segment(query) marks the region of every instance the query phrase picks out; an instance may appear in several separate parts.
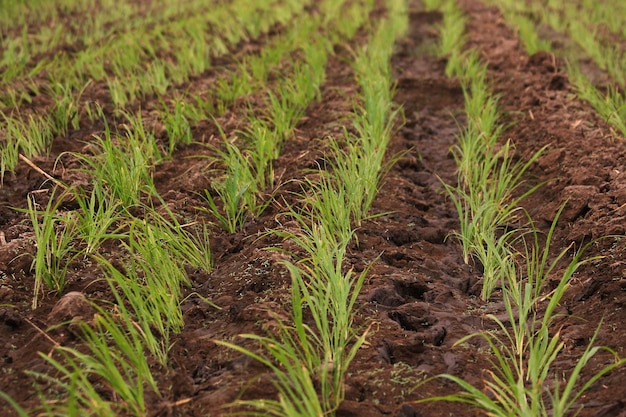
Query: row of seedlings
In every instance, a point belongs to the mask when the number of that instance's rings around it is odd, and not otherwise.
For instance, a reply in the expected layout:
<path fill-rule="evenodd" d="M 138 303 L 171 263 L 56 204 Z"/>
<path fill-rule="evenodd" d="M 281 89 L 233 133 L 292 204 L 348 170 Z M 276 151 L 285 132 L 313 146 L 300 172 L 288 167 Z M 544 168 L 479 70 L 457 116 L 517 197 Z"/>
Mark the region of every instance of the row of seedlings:
<path fill-rule="evenodd" d="M 162 396 L 152 374 L 155 369 L 168 369 L 167 356 L 172 343 L 170 335 L 181 331 L 184 324 L 179 304 L 182 299 L 182 287 L 189 285 L 185 266 L 191 266 L 208 272 L 212 266 L 207 230 L 202 228 L 196 233 L 189 232 L 163 204 L 158 208 L 142 203 L 147 195 L 159 200 L 151 176 L 151 168 L 162 157 L 152 135 L 146 131 L 140 116 L 125 114 L 128 124 L 122 132 L 111 132 L 102 111 L 98 115 L 104 119 L 104 132 L 95 143 L 102 150 L 93 156 L 76 154 L 93 180 L 90 192 L 80 188 L 71 188 L 57 180 L 56 185 L 66 191 L 59 198 L 51 196 L 45 210 L 37 210 L 34 198 L 29 196 L 29 211 L 37 239 L 36 254 L 33 266 L 36 275 L 33 308 L 45 286 L 60 293 L 64 289 L 68 266 L 72 260 L 82 258 L 96 264 L 111 290 L 113 303 L 88 301 L 95 312 L 93 321 L 76 323 L 86 350 L 58 345 L 49 355 L 42 355 L 55 371 L 49 374 L 32 373 L 35 378 L 69 395 L 62 402 L 41 392 L 41 406 L 27 412 L 13 402 L 14 407 L 22 414 L 36 412 L 42 415 L 79 415 L 93 411 L 103 416 L 124 414 L 142 416 L 147 414 L 149 407 L 146 398 Z M 121 243 L 123 264 L 112 264 L 101 250 L 104 242 L 111 239 Z M 64 212 L 63 202 L 74 200 L 80 209 Z"/>
<path fill-rule="evenodd" d="M 267 91 L 264 101 L 267 106 L 263 111 L 257 111 L 249 115 L 246 128 L 237 132 L 234 139 L 229 138 L 223 133 L 225 150 L 216 150 L 225 168 L 220 180 L 214 182 L 211 190 L 206 190 L 205 194 L 208 205 L 207 209 L 218 221 L 225 230 L 232 233 L 241 228 L 250 216 L 259 216 L 271 201 L 264 195 L 276 188 L 273 161 L 279 157 L 285 141 L 291 137 L 296 126 L 310 104 L 319 97 L 319 87 L 324 80 L 327 57 L 333 46 L 333 38 L 339 36 L 337 42 L 346 40 L 339 35 L 335 35 L 341 25 L 344 32 L 352 36 L 368 14 L 371 7 L 360 2 L 345 5 L 348 10 L 361 8 L 361 20 L 351 20 L 350 25 L 353 29 L 347 31 L 342 22 L 326 15 L 320 15 L 310 19 L 309 23 L 298 27 L 298 34 L 292 39 L 301 50 L 302 60 L 294 60 L 286 64 L 289 68 L 275 89 Z M 243 146 L 237 144 L 237 139 L 244 142 Z M 323 2 L 321 8 L 328 3 Z"/>
<path fill-rule="evenodd" d="M 165 146 L 167 155 L 171 156 L 180 145 L 188 145 L 193 142 L 192 127 L 208 113 L 213 117 L 220 117 L 237 102 L 263 89 L 267 83 L 270 75 L 278 74 L 281 63 L 298 49 L 304 48 L 305 63 L 298 64 L 298 68 L 292 69 L 294 81 L 283 89 L 295 88 L 303 91 L 303 97 L 312 97 L 312 92 L 321 82 L 323 71 L 311 72 L 309 68 L 322 68 L 328 52 L 321 43 L 326 39 L 316 35 L 317 42 L 308 42 L 315 32 L 320 30 L 321 20 L 305 13 L 294 17 L 291 22 L 281 33 L 275 36 L 257 54 L 247 54 L 238 58 L 234 69 L 225 69 L 211 84 L 212 88 L 196 93 L 177 94 L 171 99 L 159 98 L 160 106 L 157 110 L 159 122 L 165 127 L 167 144 Z M 243 136 L 252 138 L 255 133 L 266 135 L 266 122 L 255 116 Z M 351 24 L 333 28 L 348 37 L 352 37 L 356 27 Z M 285 107 L 284 99 L 277 103 L 277 98 L 270 95 L 268 99 L 274 108 Z M 344 12 L 350 14 L 360 9 L 359 2 L 345 7 Z M 268 174 L 269 187 L 262 183 L 261 189 L 273 189 L 273 177 Z M 257 148 L 269 142 L 252 140 Z M 323 13 L 324 21 L 332 21 L 327 13 Z M 260 162 L 254 162 L 255 167 L 262 169 Z M 256 174 L 259 179 L 265 178 L 264 174 Z M 312 82 L 305 82 L 303 78 L 311 78 Z M 300 79 L 299 85 L 295 85 L 297 79 Z M 318 6 L 323 9 L 325 2 Z M 289 119 L 298 120 L 294 116 Z M 321 61 L 315 64 L 314 60 Z"/>
<path fill-rule="evenodd" d="M 7 84 L 17 77 L 34 76 L 47 69 L 54 63 L 54 59 L 43 58 L 31 63 L 34 57 L 57 48 L 73 48 L 82 45 L 94 48 L 115 33 L 124 32 L 165 22 L 202 5 L 198 0 L 174 7 L 163 0 L 154 1 L 150 4 L 140 3 L 130 3 L 117 0 L 95 2 L 84 2 L 70 1 L 67 5 L 60 2 L 41 4 L 35 7 L 26 3 L 11 3 L 2 9 L 3 14 L 0 18 L 0 30 L 5 36 L 0 41 L 3 52 L 0 62 L 0 68 L 4 69 L 0 76 L 0 84 Z M 70 14 L 82 17 L 79 19 L 67 19 Z"/>
<path fill-rule="evenodd" d="M 355 303 L 369 269 L 357 274 L 351 270 L 346 272 L 343 267 L 349 243 L 353 240 L 356 225 L 367 218 L 368 211 L 385 171 L 384 154 L 391 135 L 395 114 L 391 99 L 392 85 L 389 67 L 389 60 L 395 41 L 407 27 L 407 13 L 404 1 L 389 1 L 388 16 L 371 35 L 369 43 L 356 54 L 354 68 L 361 90 L 361 100 L 351 119 L 356 133 L 348 136 L 343 144 L 331 138 L 330 153 L 331 166 L 329 171 L 319 171 L 319 179 L 307 181 L 300 210 L 292 206 L 286 214 L 300 225 L 300 231 L 292 233 L 281 231 L 274 232 L 292 242 L 302 251 L 302 255 L 292 254 L 296 261 L 283 261 L 292 278 L 292 307 L 291 324 L 280 320 L 278 335 L 262 336 L 251 334 L 241 336 L 259 342 L 264 352 L 258 353 L 224 341 L 218 342 L 254 358 L 270 368 L 274 375 L 274 384 L 279 394 L 278 399 L 241 400 L 231 405 L 237 407 L 250 407 L 261 415 L 284 416 L 326 416 L 335 414 L 344 397 L 344 380 L 351 362 L 364 342 L 369 329 L 359 333 L 354 327 Z"/>
<path fill-rule="evenodd" d="M 498 123 L 497 99 L 489 93 L 485 65 L 480 63 L 475 51 L 462 51 L 463 42 L 458 42 L 457 61 L 449 61 L 448 72 L 458 77 L 464 89 L 467 123 L 454 150 L 460 178 L 457 186 L 445 185 L 458 211 L 460 219 L 459 238 L 466 254 L 472 253 L 484 266 L 482 298 L 489 299 L 496 287 L 500 286 L 506 316 L 488 315 L 495 325 L 495 330 L 471 334 L 457 341 L 457 345 L 477 336 L 485 340 L 494 356 L 492 369 L 487 372 L 480 388 L 452 374 L 439 375 L 456 383 L 464 390 L 460 393 L 439 397 L 426 398 L 423 402 L 444 400 L 467 403 L 493 416 L 566 416 L 586 390 L 604 374 L 626 362 L 607 348 L 615 357 L 615 361 L 601 369 L 586 381 L 580 381 L 581 371 L 600 348 L 593 346 L 597 332 L 569 374 L 563 376 L 555 368 L 565 344 L 553 327 L 556 310 L 573 275 L 581 265 L 594 259 L 582 259 L 584 248 L 571 259 L 562 273 L 556 287 L 547 292 L 547 277 L 556 272 L 556 264 L 564 259 L 569 248 L 562 250 L 550 261 L 550 245 L 560 210 L 544 239 L 530 218 L 520 231 L 497 231 L 504 225 L 525 217 L 517 203 L 532 190 L 515 199 L 513 192 L 519 185 L 524 172 L 541 151 L 533 155 L 528 162 L 511 163 L 513 148 L 509 141 L 497 148 L 496 143 L 503 129 Z M 444 8 L 449 14 L 451 9 L 459 19 L 465 18 L 454 0 L 449 0 Z"/>
<path fill-rule="evenodd" d="M 554 51 L 568 61 L 568 71 L 572 82 L 578 91 L 579 96 L 589 102 L 604 119 L 619 131 L 622 136 L 626 134 L 626 98 L 623 93 L 626 82 L 626 55 L 616 39 L 622 38 L 621 43 L 626 42 L 621 33 L 621 29 L 617 26 L 619 21 L 623 21 L 623 14 L 615 13 L 613 17 L 607 17 L 603 7 L 599 3 L 581 2 L 554 2 L 536 1 L 526 4 L 507 0 L 497 4 L 507 19 L 518 31 L 523 44 L 529 55 L 541 50 Z M 600 88 L 595 85 L 597 77 L 586 73 L 580 65 L 581 60 L 590 58 L 598 69 L 610 76 L 610 81 Z M 551 30 L 572 41 L 561 47 L 538 34 L 538 25 L 547 25 Z M 608 24 L 610 31 L 604 30 Z"/>
<path fill-rule="evenodd" d="M 83 103 L 81 98 L 86 89 L 105 83 L 114 107 L 121 114 L 124 107 L 140 98 L 153 94 L 164 95 L 172 86 L 179 85 L 210 67 L 211 59 L 225 54 L 240 41 L 266 33 L 275 25 L 289 21 L 295 14 L 301 12 L 306 4 L 299 2 L 286 2 L 276 6 L 270 13 L 266 5 L 250 6 L 236 3 L 196 14 L 189 17 L 150 27 L 139 27 L 96 47 L 85 49 L 71 55 L 63 53 L 55 56 L 54 64 L 49 70 L 43 84 L 27 79 L 28 88 L 8 87 L 1 98 L 5 108 L 0 111 L 0 116 L 4 122 L 4 128 L 0 130 L 2 163 L 0 170 L 1 177 L 17 165 L 20 152 L 27 157 L 48 153 L 53 137 L 66 135 L 70 129 L 79 129 L 82 117 L 94 122 L 99 116 L 96 103 Z M 40 102 L 43 96 L 49 98 L 53 104 L 47 111 L 37 114 L 19 111 L 20 104 L 32 101 L 31 94 Z M 241 19 L 236 20 L 234 10 L 248 10 Z"/>

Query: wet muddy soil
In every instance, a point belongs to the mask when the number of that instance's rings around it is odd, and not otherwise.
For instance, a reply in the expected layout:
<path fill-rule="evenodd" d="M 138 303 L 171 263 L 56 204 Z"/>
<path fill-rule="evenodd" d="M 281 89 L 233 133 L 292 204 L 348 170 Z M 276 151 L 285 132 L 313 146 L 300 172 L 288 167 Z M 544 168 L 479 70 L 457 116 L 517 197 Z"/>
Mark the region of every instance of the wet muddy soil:
<path fill-rule="evenodd" d="M 445 61 L 429 54 L 436 39 L 437 13 L 426 13 L 414 4 L 411 9 L 409 34 L 398 46 L 392 61 L 397 88 L 395 101 L 403 107 L 404 118 L 391 142 L 389 153 L 405 152 L 387 176 L 372 210 L 383 215 L 366 222 L 357 231 L 358 242 L 351 244 L 347 268 L 371 268 L 359 299 L 357 323 L 363 330 L 372 325 L 365 346 L 358 352 L 346 381 L 346 399 L 338 412 L 338 416 L 373 416 L 422 417 L 481 415 L 464 406 L 448 403 L 415 404 L 416 399 L 458 391 L 456 385 L 433 379 L 415 390 L 415 386 L 429 377 L 446 371 L 479 386 L 491 358 L 480 338 L 456 347 L 453 343 L 468 334 L 490 327 L 486 314 L 504 312 L 496 291 L 489 303 L 480 301 L 480 265 L 464 263 L 459 244 L 450 236 L 458 227 L 458 216 L 441 183 L 456 182 L 455 162 L 450 152 L 463 119 L 463 93 L 459 83 L 444 76 Z M 626 146 L 584 101 L 577 99 L 559 59 L 544 52 L 528 57 L 498 11 L 475 0 L 462 0 L 463 9 L 469 14 L 468 45 L 480 51 L 508 127 L 504 139 L 511 138 L 521 159 L 547 145 L 547 151 L 533 164 L 524 180 L 529 184 L 546 183 L 522 204 L 541 230 L 547 230 L 560 205 L 568 201 L 557 227 L 553 251 L 580 247 L 594 239 L 609 235 L 591 246 L 586 255 L 603 257 L 582 267 L 575 275 L 562 307 L 570 316 L 557 319 L 566 347 L 558 369 L 567 373 L 601 323 L 597 344 L 611 347 L 623 356 L 626 337 L 626 241 L 621 238 L 626 230 Z M 245 398 L 272 397 L 267 370 L 244 356 L 215 344 L 214 339 L 242 342 L 236 335 L 251 332 L 262 334 L 272 328 L 274 315 L 289 317 L 289 276 L 279 263 L 284 255 L 263 249 L 283 243 L 275 238 L 261 236 L 266 230 L 290 226 L 281 222 L 282 204 L 274 203 L 262 216 L 247 223 L 241 233 L 227 234 L 215 227 L 211 236 L 215 267 L 210 274 L 190 270 L 191 289 L 222 307 L 218 310 L 191 295 L 182 304 L 186 324 L 170 352 L 170 369 L 154 371 L 165 397 L 152 401 L 151 415 L 196 416 L 221 416 L 223 405 L 237 398 L 246 386 Z M 38 309 L 30 310 L 34 276 L 29 270 L 33 250 L 32 233 L 25 215 L 9 208 L 26 206 L 26 193 L 50 187 L 38 173 L 22 163 L 0 189 L 0 360 L 2 364 L 0 388 L 25 407 L 37 404 L 37 393 L 26 371 L 49 372 L 38 352 L 49 353 L 56 343 L 77 344 L 69 329 L 46 330 L 70 318 L 92 314 L 76 291 L 90 298 L 106 298 L 105 287 L 89 266 L 79 265 L 72 269 L 66 295 L 49 294 Z M 275 166 L 285 185 L 277 190 L 276 201 L 292 201 L 298 186 L 285 180 L 302 178 L 323 159 L 325 145 L 318 139 L 342 133 L 342 117 L 350 112 L 356 85 L 348 64 L 349 51 L 339 49 L 330 61 L 320 103 L 312 104 Z M 203 203 L 197 195 L 209 186 L 213 176 L 205 160 L 188 158 L 205 150 L 194 145 L 175 154 L 175 159 L 156 168 L 155 181 L 167 204 L 182 216 L 209 223 L 210 217 L 194 209 Z M 626 366 L 601 378 L 579 401 L 582 416 L 626 416 Z M 39 167 L 70 183 L 72 173 L 53 163 L 61 151 L 79 151 L 94 131 L 82 130 L 56 139 L 51 157 L 34 159 Z M 218 132 L 208 120 L 193 131 L 197 140 L 211 141 Z M 235 105 L 220 121 L 235 127 L 246 110 Z M 583 373 L 588 377 L 611 359 L 599 353 Z M 200 88 L 210 88 L 199 79 Z"/>

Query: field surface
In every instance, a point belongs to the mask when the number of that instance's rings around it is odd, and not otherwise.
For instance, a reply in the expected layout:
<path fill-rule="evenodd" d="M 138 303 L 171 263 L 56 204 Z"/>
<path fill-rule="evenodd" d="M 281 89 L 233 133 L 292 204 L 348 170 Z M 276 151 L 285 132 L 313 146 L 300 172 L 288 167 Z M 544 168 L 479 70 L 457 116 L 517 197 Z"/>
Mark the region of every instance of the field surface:
<path fill-rule="evenodd" d="M 503 264 L 519 272 L 521 283 L 530 282 L 533 235 L 539 257 L 551 235 L 543 270 L 546 274 L 525 324 L 539 322 L 550 316 L 545 328 L 529 332 L 559 344 L 544 373 L 520 378 L 528 398 L 535 387 L 546 408 L 490 415 L 626 416 L 626 364 L 619 366 L 626 346 L 626 165 L 624 85 L 617 75 L 626 73 L 626 33 L 608 12 L 619 1 L 366 1 L 196 1 L 132 0 L 19 1 L 0 13 L 0 141 L 2 180 L 0 191 L 0 415 L 195 416 L 243 415 L 254 408 L 267 415 L 393 417 L 489 416 L 485 408 L 452 401 L 419 401 L 468 391 L 441 373 L 460 378 L 496 400 L 501 396 L 489 385 L 499 373 L 498 355 L 524 308 L 511 305 Z M 516 204 L 511 215 L 493 227 L 496 240 L 512 234 L 492 288 L 485 294 L 489 266 L 477 253 L 490 245 L 487 236 L 466 253 L 462 240 L 458 196 L 467 191 L 458 142 L 468 126 L 480 125 L 466 103 L 480 92 L 464 69 L 474 60 L 484 69 L 486 90 L 498 108 L 492 174 L 508 159 L 525 165 L 519 181 L 497 205 Z M 303 396 L 307 386 L 323 408 L 293 411 L 250 404 L 249 399 L 284 400 L 290 391 Z M 577 371 L 572 390 L 584 389 L 561 415 L 552 410 L 550 390 L 562 390 Z M 295 349 L 293 368 L 308 371 L 303 384 L 284 377 L 287 365 L 274 355 L 280 343 Z M 343 165 L 353 170 L 369 202 L 352 204 L 356 192 L 339 173 Z M 383 161 L 364 153 L 341 164 L 367 137 L 373 139 L 372 149 Z M 590 54 L 584 41 L 589 38 L 615 59 L 602 61 Z M 348 228 L 329 238 L 325 235 L 347 209 Z M 517 363 L 532 361 L 531 345 L 521 342 Z M 328 186 L 341 198 L 334 208 L 321 196 Z M 339 318 L 347 322 L 326 345 L 323 328 L 339 329 Z M 455 15 L 460 36 L 446 47 Z M 330 280 L 338 279 L 347 293 L 336 297 Z M 590 346 L 607 347 L 594 351 L 578 369 Z M 322 317 L 312 307 L 325 298 Z M 497 176 L 485 182 L 489 188 L 502 182 Z M 338 277 L 323 269 L 326 259 Z M 488 204 L 485 189 L 477 196 Z"/>

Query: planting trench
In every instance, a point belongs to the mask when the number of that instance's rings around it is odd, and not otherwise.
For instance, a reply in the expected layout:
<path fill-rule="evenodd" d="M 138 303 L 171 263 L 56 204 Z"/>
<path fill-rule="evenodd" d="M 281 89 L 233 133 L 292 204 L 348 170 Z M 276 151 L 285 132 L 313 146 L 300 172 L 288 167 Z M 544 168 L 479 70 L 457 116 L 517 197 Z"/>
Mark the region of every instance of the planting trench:
<path fill-rule="evenodd" d="M 436 25 L 442 16 L 412 5 L 408 37 L 400 42 L 392 61 L 397 88 L 395 100 L 404 107 L 404 119 L 390 146 L 390 153 L 407 152 L 388 174 L 372 209 L 373 214 L 389 213 L 363 223 L 350 250 L 348 267 L 359 271 L 374 261 L 358 302 L 358 327 L 374 323 L 367 342 L 351 365 L 345 397 L 338 416 L 479 416 L 462 405 L 446 403 L 413 404 L 414 400 L 458 391 L 457 386 L 437 379 L 413 390 L 425 378 L 447 371 L 479 386 L 490 359 L 484 342 L 478 339 L 454 348 L 454 342 L 465 335 L 491 326 L 485 314 L 504 312 L 497 291 L 488 303 L 480 301 L 480 265 L 464 264 L 460 245 L 448 235 L 459 227 L 456 212 L 440 183 L 456 181 L 455 162 L 449 150 L 463 121 L 463 92 L 458 82 L 444 77 L 445 62 L 429 55 L 436 40 Z M 274 395 L 266 370 L 250 359 L 213 343 L 216 338 L 237 341 L 236 334 L 272 332 L 276 326 L 274 315 L 289 317 L 289 276 L 278 263 L 285 255 L 263 249 L 283 242 L 261 234 L 269 228 L 294 228 L 279 215 L 285 208 L 282 199 L 292 202 L 300 184 L 286 180 L 304 178 L 306 170 L 322 166 L 325 147 L 320 138 L 342 134 L 342 118 L 351 111 L 351 100 L 357 88 L 348 64 L 349 51 L 338 48 L 329 63 L 321 101 L 312 105 L 296 129 L 296 137 L 287 142 L 274 170 L 286 184 L 278 190 L 276 200 L 260 218 L 249 221 L 241 232 L 227 234 L 216 228 L 210 233 L 215 266 L 211 273 L 190 272 L 191 290 L 223 307 L 219 311 L 192 295 L 182 303 L 186 324 L 170 352 L 170 369 L 154 371 L 164 397 L 151 400 L 150 415 L 213 416 L 222 414 L 221 406 L 235 399 L 246 386 L 244 398 L 260 398 Z M 595 238 L 626 233 L 626 154 L 623 140 L 595 115 L 589 105 L 577 99 L 557 58 L 545 53 L 527 56 L 497 10 L 474 0 L 462 0 L 462 6 L 469 15 L 468 45 L 479 50 L 509 127 L 505 134 L 516 144 L 516 155 L 523 159 L 545 145 L 550 146 L 524 177 L 528 184 L 547 182 L 522 204 L 541 229 L 546 231 L 560 204 L 569 200 L 557 226 L 554 253 L 572 245 L 572 251 Z M 33 277 L 29 270 L 30 256 L 14 257 L 34 250 L 26 217 L 8 208 L 26 206 L 26 194 L 43 186 L 43 177 L 22 163 L 14 175 L 8 175 L 0 191 L 0 227 L 7 243 L 0 242 L 0 305 L 0 331 L 1 389 L 26 408 L 37 404 L 37 393 L 26 370 L 51 371 L 36 352 L 49 353 L 55 343 L 78 345 L 71 325 L 47 331 L 49 327 L 79 316 L 89 321 L 90 310 L 82 300 L 49 294 L 38 309 L 31 311 Z M 626 241 L 612 236 L 591 246 L 587 255 L 605 257 L 586 265 L 576 273 L 561 310 L 570 315 L 556 321 L 566 345 L 558 371 L 569 371 L 602 320 L 597 344 L 609 346 L 624 356 L 626 311 Z M 191 146 L 155 170 L 156 186 L 168 205 L 183 218 L 197 218 L 195 207 L 204 204 L 198 196 L 213 178 L 205 160 L 186 158 L 204 151 L 200 146 Z M 620 368 L 600 379 L 580 400 L 582 416 L 626 416 L 626 368 Z M 68 182 L 77 180 L 67 166 L 54 168 L 54 158 L 65 150 L 79 151 L 93 131 L 84 130 L 56 140 L 51 157 L 34 159 L 41 168 Z M 65 292 L 80 291 L 90 298 L 107 298 L 106 285 L 89 265 L 77 264 L 70 273 L 71 281 Z M 245 116 L 244 106 L 235 106 L 220 119 L 227 128 L 237 127 L 238 119 Z M 209 122 L 196 128 L 195 137 L 217 142 L 217 129 Z M 599 353 L 583 374 L 589 376 L 610 359 Z M 115 258 L 115 247 L 109 247 L 110 256 Z"/>

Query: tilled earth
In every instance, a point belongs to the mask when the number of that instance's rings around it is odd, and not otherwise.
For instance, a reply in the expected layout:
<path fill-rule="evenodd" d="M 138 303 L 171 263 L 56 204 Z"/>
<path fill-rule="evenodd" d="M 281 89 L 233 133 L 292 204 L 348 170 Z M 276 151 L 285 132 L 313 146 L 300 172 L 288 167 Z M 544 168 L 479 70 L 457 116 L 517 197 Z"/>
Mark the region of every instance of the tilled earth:
<path fill-rule="evenodd" d="M 490 368 L 488 349 L 480 339 L 455 347 L 454 343 L 463 336 L 493 326 L 485 315 L 504 312 L 497 291 L 489 302 L 480 301 L 480 265 L 464 263 L 458 242 L 449 235 L 458 228 L 458 217 L 440 182 L 456 182 L 455 162 L 450 152 L 463 120 L 463 92 L 458 82 L 444 77 L 445 61 L 431 57 L 440 15 L 411 9 L 409 35 L 399 44 L 392 63 L 397 86 L 396 101 L 403 106 L 405 119 L 392 140 L 389 153 L 407 152 L 387 175 L 372 213 L 389 213 L 363 223 L 350 250 L 348 269 L 362 270 L 373 262 L 358 305 L 358 327 L 372 326 L 366 343 L 353 363 L 346 384 L 346 397 L 338 416 L 462 416 L 481 415 L 465 406 L 443 402 L 416 405 L 415 400 L 458 391 L 456 385 L 436 379 L 413 389 L 428 377 L 446 372 L 459 376 L 479 386 L 485 370 Z M 544 52 L 528 57 L 498 11 L 475 0 L 461 1 L 469 16 L 467 44 L 480 52 L 509 128 L 502 139 L 512 138 L 522 160 L 545 145 L 549 147 L 524 177 L 527 184 L 546 183 L 522 204 L 540 229 L 546 231 L 562 202 L 569 201 L 557 225 L 553 254 L 571 246 L 568 256 L 593 239 L 611 235 L 591 246 L 586 255 L 604 257 L 583 266 L 575 275 L 562 304 L 567 315 L 555 323 L 566 345 L 555 372 L 570 371 L 601 322 L 597 344 L 608 346 L 623 356 L 626 337 L 626 268 L 624 233 L 626 228 L 626 155 L 624 143 L 587 105 L 576 97 L 560 60 Z M 210 274 L 190 270 L 193 287 L 187 290 L 211 299 L 222 309 L 215 309 L 192 295 L 182 303 L 186 325 L 171 350 L 169 370 L 154 370 L 164 397 L 151 400 L 151 415 L 221 416 L 221 406 L 237 398 L 246 386 L 245 398 L 272 397 L 267 370 L 251 360 L 215 344 L 216 339 L 242 342 L 236 335 L 253 332 L 261 334 L 274 328 L 274 315 L 289 317 L 289 277 L 279 262 L 285 255 L 263 249 L 282 244 L 281 240 L 263 234 L 266 230 L 293 227 L 280 213 L 286 208 L 279 201 L 291 201 L 301 185 L 286 180 L 304 178 L 307 170 L 319 167 L 326 149 L 321 138 L 342 133 L 342 118 L 351 110 L 356 88 L 349 64 L 350 51 L 339 48 L 330 60 L 321 102 L 312 105 L 276 163 L 276 173 L 285 184 L 277 190 L 275 201 L 261 217 L 248 222 L 240 233 L 228 234 L 214 228 L 211 243 L 216 266 Z M 37 390 L 25 370 L 50 371 L 37 352 L 49 353 L 56 343 L 74 345 L 78 342 L 68 327 L 45 330 L 73 317 L 90 315 L 84 304 L 67 302 L 68 298 L 50 293 L 37 310 L 30 310 L 34 275 L 29 271 L 34 245 L 26 216 L 8 207 L 25 207 L 27 193 L 41 188 L 45 178 L 24 164 L 0 188 L 0 227 L 6 241 L 0 241 L 0 330 L 2 370 L 0 388 L 25 407 L 37 404 Z M 182 217 L 206 222 L 213 220 L 195 209 L 203 204 L 198 194 L 208 187 L 213 175 L 204 159 L 190 158 L 207 150 L 193 144 L 156 169 L 155 180 L 163 199 Z M 626 366 L 601 378 L 579 401 L 582 416 L 626 416 Z M 97 127 L 56 139 L 51 157 L 34 159 L 37 165 L 70 184 L 75 178 L 71 156 L 54 169 L 54 159 L 64 151 L 80 151 Z M 70 272 L 68 291 L 79 291 L 91 298 L 107 298 L 106 287 L 90 267 L 78 263 Z M 228 129 L 235 129 L 245 114 L 245 103 L 233 107 L 218 121 Z M 195 126 L 194 137 L 217 144 L 220 137 L 214 125 L 207 121 Z M 612 359 L 600 352 L 584 370 L 587 378 Z M 198 88 L 210 88 L 210 75 L 191 82 Z M 149 112 L 150 102 L 141 104 Z"/>

